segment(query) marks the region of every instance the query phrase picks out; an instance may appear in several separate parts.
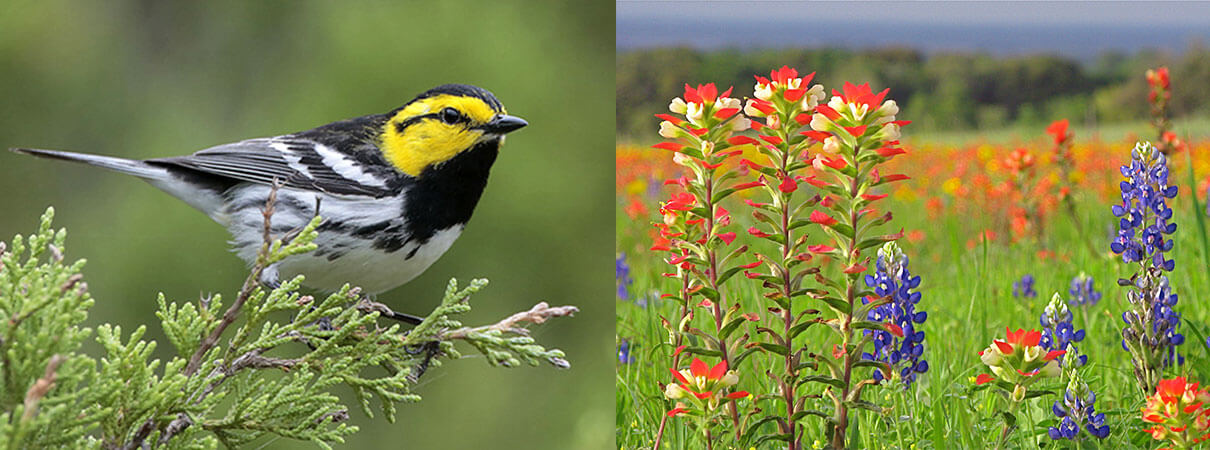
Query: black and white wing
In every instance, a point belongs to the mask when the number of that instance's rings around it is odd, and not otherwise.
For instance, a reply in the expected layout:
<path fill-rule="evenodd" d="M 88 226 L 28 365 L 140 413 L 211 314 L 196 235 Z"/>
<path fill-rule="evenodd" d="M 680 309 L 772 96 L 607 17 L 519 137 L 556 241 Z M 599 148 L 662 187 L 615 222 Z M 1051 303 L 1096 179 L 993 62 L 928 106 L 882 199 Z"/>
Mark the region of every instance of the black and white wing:
<path fill-rule="evenodd" d="M 361 195 L 379 197 L 389 196 L 394 192 L 390 187 L 392 175 L 381 168 L 365 164 L 349 154 L 312 140 L 284 136 L 272 138 L 252 139 L 218 146 L 199 151 L 191 155 L 147 160 L 151 164 L 175 166 L 242 181 L 264 184 L 281 183 L 286 187 L 311 190 L 340 195 Z"/>

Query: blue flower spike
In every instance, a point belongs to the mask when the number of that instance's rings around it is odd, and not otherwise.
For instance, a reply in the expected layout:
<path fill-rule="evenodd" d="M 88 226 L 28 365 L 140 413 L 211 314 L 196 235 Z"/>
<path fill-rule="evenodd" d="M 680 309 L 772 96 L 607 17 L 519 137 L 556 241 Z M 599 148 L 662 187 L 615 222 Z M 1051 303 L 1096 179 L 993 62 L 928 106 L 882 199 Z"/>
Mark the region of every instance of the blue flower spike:
<path fill-rule="evenodd" d="M 1063 369 L 1069 381 L 1062 399 L 1055 401 L 1052 407 L 1052 412 L 1061 420 L 1058 427 L 1049 427 L 1048 434 L 1054 440 L 1065 440 L 1079 441 L 1085 438 L 1084 433 L 1097 439 L 1103 439 L 1108 436 L 1110 429 L 1105 423 L 1105 417 L 1103 413 L 1097 413 L 1095 409 L 1096 395 L 1089 388 L 1079 375 L 1075 365 L 1068 365 Z M 1073 345 L 1066 348 L 1068 357 L 1078 354 L 1078 350 Z M 1078 355 L 1082 358 L 1087 355 Z"/>
<path fill-rule="evenodd" d="M 1037 293 L 1034 289 L 1034 284 L 1035 280 L 1032 274 L 1026 274 L 1018 281 L 1013 283 L 1013 297 L 1032 298 L 1037 298 Z"/>
<path fill-rule="evenodd" d="M 894 242 L 888 242 L 879 250 L 875 274 L 865 276 L 865 282 L 879 297 L 890 297 L 891 302 L 871 309 L 867 316 L 868 320 L 894 323 L 902 329 L 903 337 L 899 339 L 886 330 L 866 330 L 867 335 L 873 335 L 874 353 L 863 353 L 862 359 L 886 362 L 892 367 L 892 376 L 901 380 L 905 389 L 909 388 L 916 378 L 916 374 L 927 372 L 929 366 L 923 356 L 925 332 L 917 329 L 927 320 L 927 313 L 916 308 L 922 294 L 915 292 L 921 281 L 920 276 L 912 276 L 908 269 L 909 260 Z M 873 379 L 880 382 L 885 378 L 881 370 L 875 370 Z"/>
<path fill-rule="evenodd" d="M 1093 277 L 1089 276 L 1085 273 L 1081 272 L 1080 274 L 1072 279 L 1069 291 L 1069 304 L 1076 306 L 1089 306 L 1097 304 L 1102 296 L 1101 292 L 1096 291 Z"/>
<path fill-rule="evenodd" d="M 1074 343 L 1082 341 L 1085 336 L 1085 329 L 1075 330 L 1073 323 L 1073 316 L 1066 304 L 1058 293 L 1055 293 L 1042 314 L 1040 320 L 1042 328 L 1042 337 L 1039 345 L 1048 350 L 1069 350 L 1068 354 L 1072 353 L 1069 349 L 1074 347 Z M 1080 355 L 1074 359 L 1068 358 L 1066 354 L 1058 357 L 1060 365 L 1066 365 L 1068 361 L 1076 361 L 1076 366 L 1082 366 L 1086 363 L 1087 355 Z"/>

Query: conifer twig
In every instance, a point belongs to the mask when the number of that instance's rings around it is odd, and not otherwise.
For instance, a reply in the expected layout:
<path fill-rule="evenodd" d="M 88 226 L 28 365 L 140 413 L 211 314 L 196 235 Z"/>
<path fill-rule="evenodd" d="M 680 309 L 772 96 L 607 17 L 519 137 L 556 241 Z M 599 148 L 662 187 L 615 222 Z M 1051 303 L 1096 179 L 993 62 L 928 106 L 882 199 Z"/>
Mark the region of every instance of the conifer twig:
<path fill-rule="evenodd" d="M 224 313 L 220 322 L 203 340 L 193 355 L 184 371 L 185 375 L 192 376 L 199 370 L 205 354 L 218 344 L 222 334 L 235 320 L 244 304 L 258 286 L 260 278 L 266 268 L 271 244 L 271 219 L 276 201 L 277 191 L 281 185 L 276 179 L 271 186 L 263 213 L 263 242 L 257 258 L 257 262 L 246 279 L 237 298 Z"/>
<path fill-rule="evenodd" d="M 54 386 L 56 378 L 56 370 L 67 358 L 57 354 L 52 356 L 47 365 L 44 376 L 36 381 L 27 391 L 24 401 L 24 412 L 22 416 L 22 421 L 27 421 L 33 419 L 38 410 L 38 403 Z"/>
<path fill-rule="evenodd" d="M 529 310 L 516 313 L 492 325 L 477 327 L 465 327 L 445 332 L 440 335 L 443 340 L 465 339 L 473 333 L 481 333 L 487 331 L 496 331 L 504 333 L 510 333 L 527 336 L 530 331 L 518 325 L 524 322 L 540 324 L 553 317 L 571 316 L 580 310 L 574 306 L 564 306 L 552 307 L 545 302 L 540 302 Z"/>

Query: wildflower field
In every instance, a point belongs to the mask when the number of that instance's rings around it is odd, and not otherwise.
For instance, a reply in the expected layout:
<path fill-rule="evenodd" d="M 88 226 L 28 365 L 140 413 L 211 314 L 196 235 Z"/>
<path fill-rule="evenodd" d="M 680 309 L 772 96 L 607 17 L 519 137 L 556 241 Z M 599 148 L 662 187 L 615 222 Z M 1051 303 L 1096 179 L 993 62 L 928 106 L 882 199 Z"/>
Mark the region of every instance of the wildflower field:
<path fill-rule="evenodd" d="M 912 133 L 911 117 L 899 117 L 893 93 L 868 85 L 818 86 L 809 74 L 785 67 L 757 76 L 751 86 L 688 85 L 666 110 L 652 111 L 650 142 L 616 146 L 617 250 L 617 446 L 623 448 L 1184 448 L 1210 445 L 1210 313 L 1210 241 L 1206 192 L 1210 185 L 1210 142 L 1204 131 L 1171 124 L 1164 109 L 1171 94 L 1166 68 L 1147 73 L 1153 120 L 1122 139 L 1100 140 L 1062 119 L 1021 142 L 978 141 L 956 144 Z"/>

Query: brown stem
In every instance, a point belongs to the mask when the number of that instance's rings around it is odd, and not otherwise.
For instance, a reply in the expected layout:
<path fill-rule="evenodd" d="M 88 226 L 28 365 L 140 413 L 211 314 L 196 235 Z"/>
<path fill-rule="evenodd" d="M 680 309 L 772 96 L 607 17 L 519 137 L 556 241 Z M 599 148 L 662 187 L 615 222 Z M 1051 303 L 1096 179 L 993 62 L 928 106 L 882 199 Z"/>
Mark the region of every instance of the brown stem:
<path fill-rule="evenodd" d="M 781 214 L 781 229 L 783 241 L 781 246 L 782 254 L 782 295 L 785 300 L 786 307 L 782 309 L 783 331 L 783 338 L 787 347 L 787 352 L 784 359 L 784 375 L 781 381 L 783 401 L 786 405 L 786 421 L 780 432 L 789 434 L 788 450 L 796 450 L 800 448 L 797 423 L 793 419 L 796 413 L 796 376 L 794 366 L 794 348 L 791 333 L 794 321 L 792 297 L 792 277 L 788 265 L 792 255 L 792 238 L 790 230 L 790 216 L 791 212 L 790 201 L 791 194 L 782 193 L 783 198 Z M 792 177 L 788 170 L 789 163 L 792 158 L 792 153 L 786 139 L 788 133 L 784 131 L 785 123 L 783 121 L 783 152 L 780 164 L 780 170 L 784 177 Z"/>
<path fill-rule="evenodd" d="M 853 359 L 854 355 L 849 352 L 848 345 L 852 338 L 852 314 L 844 315 L 841 327 L 841 344 L 845 354 L 842 358 L 843 368 L 842 388 L 837 410 L 838 424 L 833 430 L 832 448 L 842 450 L 846 448 L 845 437 L 849 420 L 849 412 L 845 403 L 848 399 L 851 389 L 851 379 Z M 849 195 L 850 223 L 852 227 L 847 265 L 849 267 L 859 262 L 860 257 L 857 247 L 859 243 L 859 223 L 860 217 L 854 205 L 858 198 L 859 182 L 856 175 L 851 179 Z M 846 299 L 851 312 L 857 303 L 857 289 L 855 276 L 846 274 Z M 855 146 L 853 162 L 855 174 L 861 173 L 860 165 L 857 156 L 860 152 L 860 148 Z"/>

